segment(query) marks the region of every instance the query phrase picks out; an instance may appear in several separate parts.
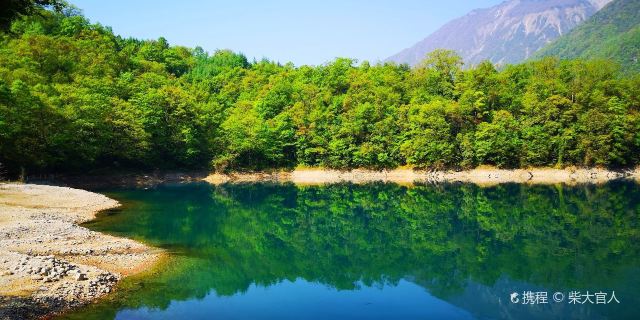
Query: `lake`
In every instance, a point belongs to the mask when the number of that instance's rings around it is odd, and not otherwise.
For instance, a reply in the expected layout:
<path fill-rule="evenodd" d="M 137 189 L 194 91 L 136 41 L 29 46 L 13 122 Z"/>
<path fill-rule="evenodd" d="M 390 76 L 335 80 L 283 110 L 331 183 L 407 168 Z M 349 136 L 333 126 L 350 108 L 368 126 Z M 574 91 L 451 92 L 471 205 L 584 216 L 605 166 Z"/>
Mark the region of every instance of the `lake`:
<path fill-rule="evenodd" d="M 102 213 L 86 226 L 93 230 L 136 239 L 168 250 L 172 257 L 148 274 L 126 278 L 115 293 L 103 300 L 64 317 L 70 319 L 486 319 L 606 319 L 637 318 L 640 313 L 640 241 L 640 186 L 631 182 L 614 182 L 604 185 L 556 186 L 533 186 L 510 184 L 484 188 L 466 184 L 446 184 L 405 186 L 381 183 L 358 185 L 297 186 L 292 184 L 228 184 L 217 186 L 204 183 L 168 184 L 147 189 L 125 188 L 100 191 L 124 204 L 121 208 Z"/>

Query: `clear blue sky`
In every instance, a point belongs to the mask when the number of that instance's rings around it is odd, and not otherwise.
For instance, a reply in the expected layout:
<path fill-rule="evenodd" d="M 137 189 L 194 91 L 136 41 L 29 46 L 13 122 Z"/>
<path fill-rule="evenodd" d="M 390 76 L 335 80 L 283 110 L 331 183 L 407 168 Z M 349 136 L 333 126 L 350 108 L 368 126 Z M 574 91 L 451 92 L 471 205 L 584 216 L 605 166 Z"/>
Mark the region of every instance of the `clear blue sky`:
<path fill-rule="evenodd" d="M 144 0 L 69 0 L 75 5 L 92 21 L 111 26 L 116 34 L 144 39 L 156 39 L 162 35 L 172 44 L 193 47 L 198 45 L 211 52 L 217 49 L 229 49 L 244 53 L 250 59 L 260 59 L 264 57 L 284 63 L 290 61 L 297 65 L 306 64 L 321 64 L 338 57 L 348 57 L 375 62 L 383 59 L 419 41 L 448 21 L 465 14 L 472 9 L 487 7 L 497 4 L 503 0 L 327 0 L 305 1 L 301 0 L 245 1 L 208 1 L 184 0 L 180 1 Z"/>

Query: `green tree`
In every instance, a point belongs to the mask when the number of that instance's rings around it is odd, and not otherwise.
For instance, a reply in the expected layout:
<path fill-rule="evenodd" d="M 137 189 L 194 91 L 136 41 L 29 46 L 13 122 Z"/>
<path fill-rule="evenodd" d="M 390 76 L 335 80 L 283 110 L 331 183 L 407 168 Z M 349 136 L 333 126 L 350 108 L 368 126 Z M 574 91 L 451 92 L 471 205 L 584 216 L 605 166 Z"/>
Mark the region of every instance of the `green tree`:
<path fill-rule="evenodd" d="M 475 155 L 479 163 L 486 164 L 493 164 L 502 167 L 515 167 L 519 165 L 519 153 L 521 142 L 519 129 L 516 121 L 512 114 L 507 111 L 501 110 L 494 113 L 492 121 L 489 123 L 484 122 L 479 124 L 474 138 L 475 144 Z"/>

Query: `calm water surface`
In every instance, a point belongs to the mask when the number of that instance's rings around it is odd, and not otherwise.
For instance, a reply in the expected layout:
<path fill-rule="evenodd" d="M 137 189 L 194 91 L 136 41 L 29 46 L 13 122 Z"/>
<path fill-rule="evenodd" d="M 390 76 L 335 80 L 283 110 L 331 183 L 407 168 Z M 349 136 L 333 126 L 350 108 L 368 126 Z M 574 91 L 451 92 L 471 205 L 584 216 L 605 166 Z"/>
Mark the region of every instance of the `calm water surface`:
<path fill-rule="evenodd" d="M 265 184 L 233 184 L 217 186 L 201 183 L 163 185 L 149 189 L 116 189 L 103 192 L 125 204 L 121 208 L 105 213 L 87 225 L 91 229 L 137 239 L 168 250 L 173 258 L 151 275 L 127 278 L 109 298 L 65 317 L 72 319 L 598 319 L 639 319 L 640 312 L 640 187 L 633 183 L 617 182 L 601 186 L 538 186 L 508 185 L 485 188 L 465 184 L 428 185 L 408 187 L 391 184 L 308 186 Z M 607 301 L 613 291 L 620 303 L 594 304 L 570 304 L 568 297 L 571 291 L 608 293 Z M 522 304 L 523 292 L 548 292 L 548 303 Z M 556 303 L 551 296 L 560 291 L 566 298 Z M 510 302 L 510 293 L 518 293 L 519 303 Z"/>

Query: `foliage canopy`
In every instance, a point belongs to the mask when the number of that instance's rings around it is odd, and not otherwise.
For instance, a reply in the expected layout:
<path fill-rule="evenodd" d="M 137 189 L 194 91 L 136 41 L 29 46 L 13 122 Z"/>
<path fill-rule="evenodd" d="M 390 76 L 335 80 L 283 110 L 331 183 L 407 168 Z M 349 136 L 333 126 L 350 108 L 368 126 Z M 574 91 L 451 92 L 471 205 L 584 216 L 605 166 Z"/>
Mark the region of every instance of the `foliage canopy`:
<path fill-rule="evenodd" d="M 0 161 L 13 175 L 23 167 L 29 172 L 76 171 L 102 167 L 129 168 L 214 168 L 218 170 L 305 166 L 386 168 L 407 165 L 421 168 L 470 167 L 487 164 L 503 167 L 538 166 L 632 166 L 640 163 L 640 76 L 622 75 L 615 64 L 605 61 L 561 60 L 550 58 L 505 67 L 499 70 L 487 62 L 463 71 L 459 56 L 443 49 L 432 52 L 420 66 L 412 69 L 405 65 L 359 63 L 342 57 L 320 66 L 298 66 L 265 60 L 249 62 L 244 55 L 225 50 L 209 54 L 201 50 L 169 45 L 165 38 L 144 41 L 117 36 L 107 27 L 91 23 L 73 9 L 54 11 L 43 10 L 14 20 L 7 33 L 0 33 Z"/>

